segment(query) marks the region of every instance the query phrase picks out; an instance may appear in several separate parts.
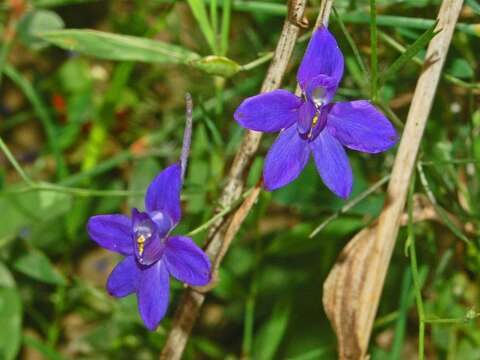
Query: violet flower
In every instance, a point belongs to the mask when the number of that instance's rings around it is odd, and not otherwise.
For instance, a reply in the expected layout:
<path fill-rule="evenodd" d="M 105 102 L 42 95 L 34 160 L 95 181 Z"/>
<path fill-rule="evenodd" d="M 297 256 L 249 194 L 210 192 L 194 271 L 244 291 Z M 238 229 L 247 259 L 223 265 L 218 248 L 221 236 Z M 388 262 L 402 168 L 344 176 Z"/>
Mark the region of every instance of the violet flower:
<path fill-rule="evenodd" d="M 377 153 L 385 151 L 394 145 L 398 139 L 395 129 L 386 117 L 366 100 L 331 103 L 343 75 L 344 59 L 335 39 L 326 27 L 320 27 L 312 36 L 297 74 L 297 79 L 302 90 L 302 97 L 298 97 L 285 90 L 277 90 L 245 99 L 234 114 L 234 118 L 241 126 L 251 130 L 266 132 L 275 132 L 283 130 L 279 135 L 266 156 L 263 174 L 265 188 L 270 191 L 285 186 L 297 178 L 307 163 L 312 152 L 316 167 L 326 186 L 337 195 L 346 199 L 351 193 L 353 179 L 352 172 L 344 147 L 367 153 Z"/>
<path fill-rule="evenodd" d="M 154 331 L 166 312 L 169 299 L 169 288 L 170 274 L 178 280 L 193 286 L 203 286 L 209 283 L 211 266 L 208 256 L 187 236 L 170 236 L 170 232 L 179 222 L 181 217 L 180 194 L 190 139 L 188 134 L 184 140 L 184 151 L 182 151 L 182 161 L 169 166 L 158 175 L 149 186 L 145 198 L 145 212 L 132 208 L 132 218 L 119 214 L 94 216 L 89 219 L 87 229 L 91 239 L 106 249 L 125 255 L 124 259 L 114 268 L 107 281 L 106 287 L 111 296 L 122 297 L 136 292 L 140 315 L 147 328 Z"/>

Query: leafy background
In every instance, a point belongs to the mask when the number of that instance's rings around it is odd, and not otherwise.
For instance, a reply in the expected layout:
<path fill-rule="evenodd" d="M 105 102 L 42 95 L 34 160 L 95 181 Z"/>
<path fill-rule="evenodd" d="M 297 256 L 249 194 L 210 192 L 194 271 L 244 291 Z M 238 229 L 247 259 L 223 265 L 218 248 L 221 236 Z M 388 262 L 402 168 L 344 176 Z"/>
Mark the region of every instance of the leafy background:
<path fill-rule="evenodd" d="M 0 79 L 0 131 L 4 151 L 0 156 L 0 359 L 157 359 L 183 286 L 174 281 L 169 315 L 156 332 L 148 332 L 141 324 L 133 295 L 118 301 L 103 291 L 107 275 L 119 258 L 97 247 L 86 235 L 85 224 L 90 215 L 117 212 L 129 213 L 131 206 L 141 206 L 144 189 L 158 171 L 178 158 L 184 122 L 184 94 L 191 91 L 195 103 L 192 154 L 184 191 L 184 218 L 178 232 L 192 231 L 212 217 L 226 172 L 244 132 L 232 119 L 232 114 L 243 98 L 258 93 L 287 10 L 284 3 L 234 0 L 144 1 L 40 0 L 27 2 L 11 0 L 0 3 Z M 348 212 L 338 213 L 345 204 L 326 190 L 311 163 L 297 181 L 273 194 L 264 192 L 237 237 L 221 269 L 219 285 L 208 297 L 187 348 L 185 359 L 335 359 L 336 340 L 322 308 L 322 285 L 340 250 L 354 233 L 372 221 L 382 208 L 385 190 L 367 191 L 390 172 L 395 151 L 373 156 L 349 152 L 355 176 L 353 197 L 362 200 Z M 422 144 L 420 159 L 422 167 L 415 184 L 415 236 L 423 301 L 428 318 L 440 320 L 427 325 L 425 345 L 427 359 L 480 359 L 480 332 L 478 320 L 480 251 L 479 232 L 479 198 L 480 122 L 478 70 L 480 4 L 474 0 L 466 0 Z M 330 27 L 346 57 L 346 69 L 338 99 L 370 98 L 371 74 L 377 74 L 381 84 L 376 102 L 401 131 L 425 51 L 440 2 L 436 0 L 377 1 L 379 72 L 369 66 L 371 55 L 369 1 L 336 1 Z M 404 251 L 408 232 L 402 227 L 389 271 L 371 343 L 372 359 L 417 358 L 418 320 L 410 262 Z M 283 83 L 285 88 L 295 89 L 295 72 L 307 43 L 308 32 L 303 32 Z M 274 136 L 266 136 L 246 178 L 250 187 L 261 177 L 262 160 Z M 23 180 L 7 160 L 6 145 L 27 175 Z M 313 25 L 320 1 L 308 3 L 307 15 Z M 206 234 L 200 227 L 194 239 L 202 245 Z M 313 230 L 322 223 L 322 230 L 310 238 Z M 13 40 L 7 36 L 10 29 L 17 29 Z"/>

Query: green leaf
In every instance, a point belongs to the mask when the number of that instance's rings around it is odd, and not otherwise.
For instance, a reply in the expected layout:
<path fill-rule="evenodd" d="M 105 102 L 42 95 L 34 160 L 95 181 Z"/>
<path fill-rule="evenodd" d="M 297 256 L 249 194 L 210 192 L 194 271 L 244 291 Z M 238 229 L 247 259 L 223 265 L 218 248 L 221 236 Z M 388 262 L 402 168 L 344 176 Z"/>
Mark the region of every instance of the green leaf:
<path fill-rule="evenodd" d="M 283 301 L 276 304 L 273 310 L 271 318 L 263 326 L 255 337 L 255 341 L 253 358 L 259 360 L 269 360 L 275 358 L 275 354 L 285 333 L 290 315 L 291 303 Z"/>
<path fill-rule="evenodd" d="M 0 287 L 0 323 L 3 330 L 0 336 L 0 359 L 5 360 L 10 360 L 15 359 L 20 347 L 22 315 L 22 305 L 20 296 L 17 289 L 13 287 Z"/>
<path fill-rule="evenodd" d="M 44 32 L 38 36 L 43 39 L 62 48 L 103 59 L 122 61 L 138 61 L 152 63 L 187 64 L 192 61 L 200 59 L 199 55 L 182 47 L 155 40 L 144 38 L 125 35 L 121 35 L 93 30 L 71 29 L 65 30 Z"/>
<path fill-rule="evenodd" d="M 240 71 L 241 67 L 239 64 L 226 57 L 211 55 L 213 56 L 208 56 L 201 59 L 193 62 L 192 65 L 196 68 L 208 74 L 226 77 L 230 77 L 234 75 Z"/>
<path fill-rule="evenodd" d="M 2 225 L 0 228 L 0 246 L 16 236 L 17 232 L 23 228 L 31 225 L 40 223 L 57 217 L 67 212 L 71 207 L 71 196 L 59 193 L 40 191 L 42 192 L 32 192 L 10 196 L 0 197 L 0 212 L 2 215 Z M 8 188 L 13 190 L 13 186 Z"/>
<path fill-rule="evenodd" d="M 189 5 L 192 11 L 194 16 L 197 21 L 204 36 L 206 40 L 212 51 L 212 52 L 216 53 L 216 47 L 215 34 L 212 28 L 209 20 L 207 14 L 205 4 L 203 0 L 188 0 Z"/>
<path fill-rule="evenodd" d="M 421 50 L 423 49 L 438 32 L 434 31 L 438 23 L 436 22 L 430 26 L 413 44 L 406 48 L 406 51 L 398 58 L 394 62 L 384 73 L 381 79 L 382 83 L 388 78 L 396 73 Z"/>
<path fill-rule="evenodd" d="M 474 75 L 474 71 L 470 65 L 465 59 L 461 58 L 458 58 L 454 59 L 452 64 L 448 72 L 452 75 L 459 78 L 464 79 L 468 79 L 473 77 Z"/>
<path fill-rule="evenodd" d="M 65 25 L 61 17 L 52 11 L 46 10 L 37 10 L 28 13 L 24 16 L 22 18 L 18 26 L 18 33 L 19 37 L 24 44 L 33 49 L 40 49 L 48 46 L 48 43 L 37 36 L 41 32 L 57 30 L 64 28 Z"/>
<path fill-rule="evenodd" d="M 15 285 L 15 281 L 11 273 L 4 263 L 0 261 L 0 287 L 14 287 Z"/>
<path fill-rule="evenodd" d="M 42 253 L 38 251 L 34 250 L 15 261 L 14 268 L 18 271 L 32 278 L 49 284 L 58 285 L 65 285 L 66 281 L 62 274 L 56 270 L 48 258 Z"/>

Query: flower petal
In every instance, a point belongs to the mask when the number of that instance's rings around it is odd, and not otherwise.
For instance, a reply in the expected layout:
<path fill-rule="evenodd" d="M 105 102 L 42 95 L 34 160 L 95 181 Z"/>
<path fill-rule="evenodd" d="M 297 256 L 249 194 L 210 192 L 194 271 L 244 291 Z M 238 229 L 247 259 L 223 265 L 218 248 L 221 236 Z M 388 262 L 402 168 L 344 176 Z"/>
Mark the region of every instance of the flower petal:
<path fill-rule="evenodd" d="M 306 84 L 305 92 L 308 98 L 319 107 L 326 104 L 331 102 L 336 92 L 338 84 L 337 80 L 331 77 L 324 75 L 319 75 L 309 80 Z"/>
<path fill-rule="evenodd" d="M 338 86 L 343 75 L 344 63 L 344 59 L 335 39 L 326 27 L 320 27 L 314 33 L 308 45 L 297 75 L 297 80 L 304 91 L 306 91 L 307 83 L 319 75 L 325 75 L 334 79 Z"/>
<path fill-rule="evenodd" d="M 203 286 L 208 284 L 210 280 L 210 275 L 211 265 L 208 257 L 203 250 L 196 245 L 191 238 L 181 236 L 176 236 L 168 238 L 165 251 L 165 260 L 168 271 L 178 280 L 193 286 Z"/>
<path fill-rule="evenodd" d="M 263 173 L 265 188 L 269 191 L 282 187 L 286 185 L 297 178 L 305 166 L 308 161 L 310 150 L 307 141 L 303 140 L 298 134 L 296 126 L 291 126 L 280 134 L 270 149 L 266 157 Z"/>
<path fill-rule="evenodd" d="M 141 318 L 148 329 L 152 331 L 155 330 L 159 323 L 165 315 L 168 307 L 169 297 L 169 274 L 163 260 L 161 260 L 142 271 L 140 280 L 138 286 L 137 294 L 138 300 L 138 306 Z"/>
<path fill-rule="evenodd" d="M 321 132 L 317 138 L 313 141 L 310 144 L 317 169 L 326 186 L 339 197 L 346 198 L 350 195 L 352 187 L 353 179 L 352 172 L 347 155 L 341 143 L 330 134 L 326 128 L 325 130 Z"/>
<path fill-rule="evenodd" d="M 87 225 L 87 230 L 91 239 L 101 246 L 109 250 L 117 252 L 125 255 L 129 255 L 133 253 L 131 220 L 126 215 L 114 214 L 112 215 L 98 215 L 89 218 Z"/>
<path fill-rule="evenodd" d="M 264 132 L 276 132 L 288 127 L 295 123 L 298 117 L 298 109 L 302 103 L 301 99 L 288 91 L 279 89 L 268 93 L 262 94 L 245 99 L 237 109 L 234 115 L 235 120 L 243 127 L 252 130 Z"/>
<path fill-rule="evenodd" d="M 165 213 L 173 220 L 174 224 L 178 223 L 181 217 L 181 212 L 180 195 L 182 183 L 181 176 L 181 167 L 179 161 L 163 170 L 150 184 L 145 197 L 145 206 L 148 212 L 153 212 L 160 211 Z"/>
<path fill-rule="evenodd" d="M 317 111 L 313 102 L 308 100 L 303 103 L 299 109 L 299 114 L 297 124 L 297 130 L 300 135 L 306 139 L 306 138 L 312 127 L 312 121 L 315 116 Z"/>
<path fill-rule="evenodd" d="M 358 101 L 335 103 L 328 115 L 327 126 L 332 134 L 345 146 L 351 149 L 369 153 L 376 153 L 385 151 L 395 145 L 398 140 L 398 136 L 395 129 L 388 119 L 372 105 L 367 100 L 360 100 Z"/>
<path fill-rule="evenodd" d="M 106 288 L 110 295 L 117 297 L 123 297 L 128 295 L 136 291 L 138 283 L 139 278 L 141 273 L 137 263 L 134 256 L 128 256 L 119 263 L 116 266 L 112 271 L 107 281 Z"/>

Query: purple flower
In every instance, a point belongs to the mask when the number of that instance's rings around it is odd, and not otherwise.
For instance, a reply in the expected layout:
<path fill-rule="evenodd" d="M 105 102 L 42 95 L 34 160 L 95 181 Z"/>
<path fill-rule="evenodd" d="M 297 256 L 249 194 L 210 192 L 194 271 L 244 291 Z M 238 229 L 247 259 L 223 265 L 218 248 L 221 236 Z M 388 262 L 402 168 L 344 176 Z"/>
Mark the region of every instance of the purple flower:
<path fill-rule="evenodd" d="M 298 97 L 285 90 L 277 90 L 245 99 L 234 114 L 234 118 L 241 126 L 251 130 L 265 132 L 281 132 L 266 156 L 263 174 L 265 188 L 270 191 L 284 186 L 296 179 L 307 163 L 312 153 L 318 171 L 326 186 L 339 197 L 346 198 L 350 195 L 353 181 L 352 172 L 344 147 L 354 150 L 370 153 L 377 153 L 385 151 L 394 145 L 398 139 L 396 131 L 387 118 L 366 100 L 331 103 L 343 75 L 344 59 L 335 39 L 326 27 L 320 27 L 312 36 L 297 74 L 297 79 L 302 90 L 302 97 Z"/>
<path fill-rule="evenodd" d="M 204 286 L 210 282 L 210 262 L 208 257 L 190 238 L 183 236 L 169 236 L 170 232 L 177 225 L 181 218 L 180 195 L 182 183 L 182 164 L 178 162 L 165 169 L 151 182 L 146 194 L 144 212 L 132 208 L 132 218 L 119 214 L 94 216 L 89 219 L 87 229 L 91 238 L 102 247 L 126 256 L 113 270 L 108 279 L 106 287 L 111 296 L 123 297 L 136 292 L 140 315 L 148 329 L 154 330 L 166 313 L 169 299 L 169 287 L 170 275 L 183 282 L 193 286 Z"/>

